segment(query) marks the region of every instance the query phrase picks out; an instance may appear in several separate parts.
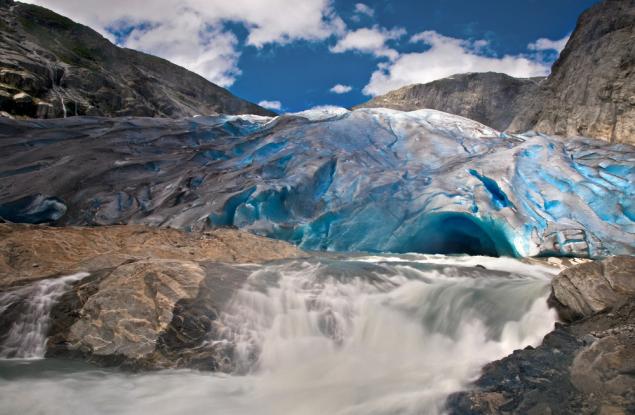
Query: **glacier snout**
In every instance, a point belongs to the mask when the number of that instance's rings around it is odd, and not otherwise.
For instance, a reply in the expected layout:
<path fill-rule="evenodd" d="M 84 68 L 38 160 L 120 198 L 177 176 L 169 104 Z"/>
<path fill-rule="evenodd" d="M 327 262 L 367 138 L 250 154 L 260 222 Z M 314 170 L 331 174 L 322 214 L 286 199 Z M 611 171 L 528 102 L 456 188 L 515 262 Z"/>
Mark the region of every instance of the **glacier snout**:
<path fill-rule="evenodd" d="M 5 207 L 23 195 L 46 195 L 63 201 L 68 210 L 56 223 L 65 224 L 143 223 L 194 230 L 209 226 L 235 226 L 263 235 L 291 241 L 306 249 L 342 251 L 378 251 L 531 256 L 542 255 L 592 256 L 635 252 L 635 208 L 633 204 L 635 169 L 635 148 L 582 138 L 564 139 L 537 134 L 507 135 L 467 119 L 432 110 L 405 112 L 382 109 L 362 109 L 353 111 L 342 110 L 273 118 L 230 116 L 201 117 L 178 121 L 137 119 L 118 120 L 80 119 L 40 122 L 7 121 L 13 134 L 2 137 L 4 167 L 0 175 L 0 207 L 9 221 L 12 213 Z"/>

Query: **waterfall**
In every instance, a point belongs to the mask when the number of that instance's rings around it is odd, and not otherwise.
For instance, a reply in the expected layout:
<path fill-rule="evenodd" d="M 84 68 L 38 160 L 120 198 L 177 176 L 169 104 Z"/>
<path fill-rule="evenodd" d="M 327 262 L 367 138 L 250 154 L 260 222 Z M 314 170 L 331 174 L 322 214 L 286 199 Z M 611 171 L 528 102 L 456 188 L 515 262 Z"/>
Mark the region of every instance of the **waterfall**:
<path fill-rule="evenodd" d="M 530 265 L 508 258 L 463 257 L 412 255 L 390 256 L 323 257 L 279 262 L 261 266 L 250 275 L 243 287 L 235 292 L 220 316 L 221 328 L 209 342 L 224 342 L 232 348 L 236 366 L 235 374 L 219 374 L 185 370 L 172 370 L 135 374 L 117 371 L 60 369 L 55 373 L 36 378 L 24 375 L 4 382 L 0 376 L 0 398 L 6 397 L 6 413 L 59 413 L 130 414 L 217 413 L 230 415 L 327 414 L 343 415 L 442 414 L 445 400 L 449 394 L 467 387 L 479 374 L 482 366 L 528 345 L 537 345 L 556 321 L 555 313 L 546 306 L 550 279 L 556 271 L 547 267 Z M 51 292 L 63 292 L 62 282 L 59 289 L 32 288 L 49 294 L 37 294 L 30 297 L 54 301 Z M 33 306 L 29 313 L 43 315 L 50 306 Z M 43 330 L 26 329 L 24 334 Z"/>
<path fill-rule="evenodd" d="M 63 114 L 63 118 L 67 118 L 67 110 L 65 106 L 64 99 L 61 91 L 60 90 L 62 81 L 65 75 L 65 70 L 63 70 L 62 75 L 58 83 L 56 80 L 55 71 L 52 65 L 48 63 L 48 67 L 50 75 L 52 86 L 52 90 L 57 96 L 61 104 Z"/>
<path fill-rule="evenodd" d="M 88 273 L 82 272 L 59 278 L 42 280 L 31 285 L 6 292 L 0 294 L 0 317 L 14 305 L 20 304 L 22 308 L 7 333 L 3 336 L 3 340 L 0 344 L 0 358 L 18 358 L 22 359 L 43 358 L 46 351 L 46 342 L 50 321 L 50 313 L 53 307 L 59 299 L 68 289 L 71 284 L 89 275 Z"/>

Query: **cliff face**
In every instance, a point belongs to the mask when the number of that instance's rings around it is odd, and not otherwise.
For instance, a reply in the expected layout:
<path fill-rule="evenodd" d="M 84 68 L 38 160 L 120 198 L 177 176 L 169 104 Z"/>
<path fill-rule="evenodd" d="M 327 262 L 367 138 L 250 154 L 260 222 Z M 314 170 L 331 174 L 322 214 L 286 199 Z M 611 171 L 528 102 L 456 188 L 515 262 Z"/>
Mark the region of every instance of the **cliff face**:
<path fill-rule="evenodd" d="M 234 96 L 230 92 L 183 68 L 158 57 L 115 46 L 92 29 L 78 24 L 45 8 L 5 0 L 0 2 L 0 111 L 19 116 L 45 118 L 61 117 L 66 115 L 143 116 L 180 117 L 212 113 L 274 115 L 269 111 Z"/>
<path fill-rule="evenodd" d="M 516 116 L 521 107 L 525 97 L 535 92 L 543 78 L 521 79 L 514 78 L 505 74 L 489 72 L 461 74 L 424 84 L 409 85 L 375 98 L 368 102 L 360 105 L 355 108 L 388 108 L 406 111 L 410 111 L 426 108 L 439 110 L 472 119 L 499 130 L 504 130 Z"/>
<path fill-rule="evenodd" d="M 505 75 L 492 73 L 463 74 L 421 85 L 410 85 L 376 98 L 358 107 L 383 107 L 405 110 L 431 108 L 468 117 L 500 130 L 522 132 L 533 129 L 540 132 L 565 136 L 586 136 L 617 143 L 635 143 L 635 0 L 605 0 L 582 14 L 570 39 L 547 79 L 515 79 Z"/>
<path fill-rule="evenodd" d="M 575 30 L 557 62 L 553 66 L 552 73 L 537 93 L 530 97 L 508 128 L 512 131 L 534 129 L 542 132 L 567 136 L 578 135 L 593 137 L 617 143 L 635 143 L 635 0 L 605 0 L 583 13 L 579 19 Z"/>

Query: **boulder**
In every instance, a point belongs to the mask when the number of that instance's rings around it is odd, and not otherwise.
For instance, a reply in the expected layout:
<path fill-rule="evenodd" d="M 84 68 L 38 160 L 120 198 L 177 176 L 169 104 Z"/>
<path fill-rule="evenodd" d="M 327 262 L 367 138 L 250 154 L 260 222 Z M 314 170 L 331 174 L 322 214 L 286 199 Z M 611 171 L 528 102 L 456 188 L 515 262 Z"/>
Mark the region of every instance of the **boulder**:
<path fill-rule="evenodd" d="M 466 391 L 453 394 L 447 400 L 446 411 L 452 415 L 501 414 L 635 414 L 635 322 L 634 257 L 611 257 L 603 260 L 575 265 L 564 271 L 552 281 L 553 292 L 551 301 L 557 304 L 560 312 L 570 323 L 556 325 L 555 329 L 546 336 L 540 346 L 516 351 L 511 355 L 484 366 L 482 376 Z"/>
<path fill-rule="evenodd" d="M 89 275 L 73 282 L 52 308 L 46 350 L 47 356 L 82 359 L 99 364 L 136 370 L 185 367 L 228 372 L 235 370 L 232 356 L 235 345 L 221 340 L 224 332 L 218 316 L 234 291 L 240 288 L 257 265 L 245 264 L 301 256 L 301 251 L 291 245 L 229 229 L 220 229 L 193 234 L 171 229 L 150 228 L 136 225 L 83 228 L 53 228 L 45 226 L 0 224 L 0 291 L 26 285 L 40 279 L 85 272 Z M 0 328 L 12 325 L 22 303 L 17 301 L 8 310 L 0 310 Z"/>
<path fill-rule="evenodd" d="M 572 267 L 559 274 L 552 282 L 552 291 L 551 302 L 557 309 L 561 318 L 566 321 L 570 321 L 589 316 L 614 307 L 635 296 L 635 257 L 627 256 L 615 256 L 601 261 L 591 262 Z"/>
<path fill-rule="evenodd" d="M 66 351 L 83 355 L 94 361 L 110 363 L 128 363 L 150 359 L 155 350 L 159 334 L 165 330 L 172 320 L 174 306 L 179 300 L 196 297 L 198 291 L 198 287 L 205 276 L 203 269 L 193 261 L 183 261 L 151 259 L 122 264 L 106 275 L 97 283 L 91 281 L 87 284 L 96 284 L 95 291 L 70 317 L 65 319 L 69 322 L 67 330 L 62 333 L 54 333 L 50 343 L 50 354 L 61 355 Z M 81 291 L 87 288 L 81 286 L 76 288 Z M 76 321 L 72 321 L 72 316 L 79 316 Z M 64 313 L 58 313 L 58 319 Z"/>

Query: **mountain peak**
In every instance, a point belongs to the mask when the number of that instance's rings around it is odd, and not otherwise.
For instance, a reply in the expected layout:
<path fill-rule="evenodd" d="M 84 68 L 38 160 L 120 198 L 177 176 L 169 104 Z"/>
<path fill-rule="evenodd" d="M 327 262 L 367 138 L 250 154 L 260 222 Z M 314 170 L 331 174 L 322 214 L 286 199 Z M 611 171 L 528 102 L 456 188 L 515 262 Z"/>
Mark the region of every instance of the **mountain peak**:
<path fill-rule="evenodd" d="M 5 0 L 0 0 L 0 69 L 0 110 L 18 116 L 45 118 L 53 118 L 69 115 L 130 116 L 155 116 L 176 118 L 217 113 L 271 115 L 276 114 L 255 104 L 237 98 L 228 91 L 181 67 L 158 57 L 114 45 L 95 31 L 42 7 Z"/>

